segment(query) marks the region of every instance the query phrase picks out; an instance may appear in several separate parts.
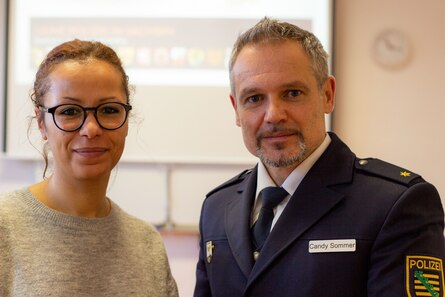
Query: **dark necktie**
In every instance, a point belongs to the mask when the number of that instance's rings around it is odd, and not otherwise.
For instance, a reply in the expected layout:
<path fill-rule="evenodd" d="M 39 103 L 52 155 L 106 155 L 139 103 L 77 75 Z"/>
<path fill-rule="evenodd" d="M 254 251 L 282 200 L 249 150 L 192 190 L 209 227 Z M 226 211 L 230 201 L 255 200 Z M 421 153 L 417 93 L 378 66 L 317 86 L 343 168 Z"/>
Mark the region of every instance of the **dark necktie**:
<path fill-rule="evenodd" d="M 269 234 L 274 216 L 273 210 L 288 194 L 284 188 L 278 187 L 268 187 L 261 190 L 262 204 L 258 219 L 252 228 L 253 242 L 256 249 L 255 253 L 256 252 L 260 252 L 263 246 L 266 239 Z"/>

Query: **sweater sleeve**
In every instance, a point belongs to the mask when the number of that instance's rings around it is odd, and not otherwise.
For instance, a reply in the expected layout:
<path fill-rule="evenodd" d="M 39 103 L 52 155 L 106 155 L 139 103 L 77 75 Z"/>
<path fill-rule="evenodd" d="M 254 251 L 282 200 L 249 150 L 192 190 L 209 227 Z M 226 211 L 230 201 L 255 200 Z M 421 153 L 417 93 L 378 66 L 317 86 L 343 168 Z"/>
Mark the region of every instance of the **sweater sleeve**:
<path fill-rule="evenodd" d="M 5 220 L 3 216 L 4 214 L 0 211 L 0 296 L 9 296 L 10 294 L 12 283 L 12 265 L 10 244 L 8 228 L 7 228 Z"/>

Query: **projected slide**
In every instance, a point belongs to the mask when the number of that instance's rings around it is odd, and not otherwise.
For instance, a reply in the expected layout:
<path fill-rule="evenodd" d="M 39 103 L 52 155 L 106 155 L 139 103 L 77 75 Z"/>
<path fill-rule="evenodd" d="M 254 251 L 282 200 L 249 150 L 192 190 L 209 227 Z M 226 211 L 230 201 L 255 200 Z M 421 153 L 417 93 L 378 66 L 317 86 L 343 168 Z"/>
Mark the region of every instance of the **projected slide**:
<path fill-rule="evenodd" d="M 207 1 L 142 1 L 138 0 L 116 1 L 93 0 L 89 1 L 17 0 L 11 2 L 15 31 L 14 37 L 16 46 L 14 50 L 17 54 L 14 63 L 16 70 L 15 80 L 20 84 L 26 84 L 31 81 L 36 68 L 48 51 L 57 44 L 75 38 L 101 41 L 111 46 L 118 52 L 132 76 L 132 81 L 138 84 L 159 85 L 227 85 L 228 81 L 226 67 L 233 42 L 237 35 L 265 15 L 289 21 L 314 32 L 326 47 L 330 48 L 329 1 L 294 1 L 277 0 L 273 1 L 243 0 Z"/>
<path fill-rule="evenodd" d="M 39 65 L 47 51 L 55 45 L 67 40 L 67 36 L 89 40 L 99 40 L 112 46 L 123 60 L 127 70 L 132 73 L 132 80 L 140 84 L 171 85 L 227 85 L 227 66 L 233 41 L 237 33 L 252 25 L 252 20 L 240 19 L 174 18 L 151 19 L 137 18 L 125 18 L 117 20 L 109 18 L 77 18 L 61 19 L 31 18 L 31 58 L 29 68 L 34 69 Z M 289 20 L 300 26 L 310 28 L 311 22 L 307 20 Z"/>

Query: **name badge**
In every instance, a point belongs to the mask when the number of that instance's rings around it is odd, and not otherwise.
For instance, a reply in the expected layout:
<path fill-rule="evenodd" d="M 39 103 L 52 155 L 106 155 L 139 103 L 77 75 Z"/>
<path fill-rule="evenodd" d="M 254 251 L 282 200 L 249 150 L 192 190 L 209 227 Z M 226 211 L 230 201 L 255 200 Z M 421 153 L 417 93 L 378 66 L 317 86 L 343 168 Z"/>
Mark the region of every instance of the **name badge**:
<path fill-rule="evenodd" d="M 339 239 L 337 240 L 323 240 L 309 241 L 308 249 L 309 253 L 321 253 L 342 252 L 356 252 L 356 239 Z"/>

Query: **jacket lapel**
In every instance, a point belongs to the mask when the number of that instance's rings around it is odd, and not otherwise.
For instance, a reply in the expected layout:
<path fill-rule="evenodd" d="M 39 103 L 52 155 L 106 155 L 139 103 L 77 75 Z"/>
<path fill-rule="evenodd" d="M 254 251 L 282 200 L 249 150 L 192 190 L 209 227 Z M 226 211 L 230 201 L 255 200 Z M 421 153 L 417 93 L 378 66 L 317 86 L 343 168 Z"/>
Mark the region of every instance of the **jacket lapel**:
<path fill-rule="evenodd" d="M 286 250 L 288 246 L 301 236 L 305 231 L 315 224 L 336 205 L 343 199 L 343 195 L 332 191 L 324 187 L 317 182 L 313 181 L 300 186 L 294 194 L 276 224 L 269 236 L 262 250 L 261 255 L 258 259 L 253 268 L 249 280 L 249 284 L 270 264 L 272 263 L 277 256 Z"/>
<path fill-rule="evenodd" d="M 256 166 L 252 173 L 238 186 L 237 191 L 234 195 L 239 196 L 229 202 L 226 208 L 225 219 L 225 226 L 229 244 L 233 254 L 240 268 L 246 277 L 247 279 L 250 274 L 253 264 L 251 236 L 250 233 L 250 215 L 256 191 L 257 173 L 257 169 Z"/>

